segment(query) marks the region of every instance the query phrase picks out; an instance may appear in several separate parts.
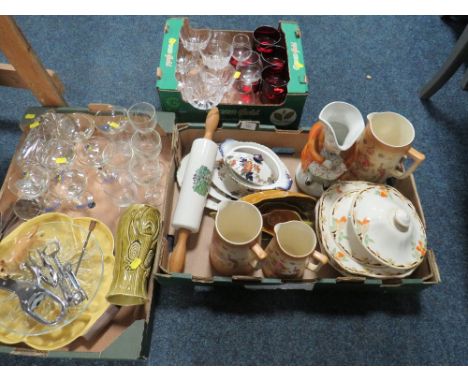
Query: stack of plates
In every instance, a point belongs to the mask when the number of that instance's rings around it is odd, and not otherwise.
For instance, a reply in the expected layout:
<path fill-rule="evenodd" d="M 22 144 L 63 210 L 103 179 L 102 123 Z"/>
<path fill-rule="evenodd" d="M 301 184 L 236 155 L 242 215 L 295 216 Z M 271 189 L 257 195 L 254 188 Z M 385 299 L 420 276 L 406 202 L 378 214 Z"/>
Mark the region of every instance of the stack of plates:
<path fill-rule="evenodd" d="M 423 260 L 426 252 L 426 234 L 423 224 L 411 202 L 393 187 L 358 181 L 338 182 L 323 193 L 316 206 L 316 230 L 323 253 L 327 254 L 333 267 L 344 275 L 356 275 L 381 279 L 392 278 L 402 278 L 410 275 Z"/>

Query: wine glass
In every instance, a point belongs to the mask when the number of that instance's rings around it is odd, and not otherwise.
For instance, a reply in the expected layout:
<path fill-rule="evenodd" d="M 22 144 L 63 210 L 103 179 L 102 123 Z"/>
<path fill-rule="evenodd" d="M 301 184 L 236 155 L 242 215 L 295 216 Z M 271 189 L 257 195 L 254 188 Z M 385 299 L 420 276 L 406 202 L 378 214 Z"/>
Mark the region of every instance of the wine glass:
<path fill-rule="evenodd" d="M 11 176 L 8 181 L 8 187 L 11 192 L 19 198 L 17 199 L 33 200 L 39 198 L 46 191 L 49 184 L 49 173 L 46 169 L 39 165 L 32 164 L 23 167 L 19 178 L 15 176 Z"/>
<path fill-rule="evenodd" d="M 131 146 L 136 156 L 139 156 L 152 159 L 157 159 L 162 149 L 162 144 L 160 134 L 155 130 L 153 131 L 143 133 L 139 131 L 135 132 L 131 139 Z"/>
<path fill-rule="evenodd" d="M 121 133 L 129 130 L 130 126 L 128 119 L 127 113 L 127 109 L 119 106 L 112 105 L 107 109 L 99 111 L 95 113 L 97 124 L 97 130 L 112 139 L 117 136 Z"/>
<path fill-rule="evenodd" d="M 127 166 L 127 171 L 119 172 L 118 176 L 112 179 L 112 181 L 103 184 L 103 191 L 108 195 L 115 205 L 122 208 L 127 207 L 132 204 L 137 200 L 137 188 L 135 183 L 132 177 L 129 172 Z"/>
<path fill-rule="evenodd" d="M 133 151 L 131 145 L 127 140 L 120 140 L 114 141 L 107 145 L 103 152 L 104 166 L 106 172 L 111 178 L 115 179 L 123 172 L 128 172 L 128 166 L 131 159 L 133 155 Z"/>
<path fill-rule="evenodd" d="M 200 51 L 201 57 L 202 55 L 203 62 L 208 68 L 219 71 L 226 67 L 229 63 L 230 60 L 233 53 L 233 48 L 232 44 L 222 40 L 211 40 L 204 49 Z"/>
<path fill-rule="evenodd" d="M 75 152 L 73 144 L 63 139 L 58 138 L 54 138 L 49 141 L 45 144 L 43 153 L 42 158 L 42 165 L 52 171 L 60 171 L 61 169 L 69 167 L 73 163 L 75 156 Z"/>
<path fill-rule="evenodd" d="M 211 37 L 211 31 L 208 29 L 200 29 L 192 28 L 187 22 L 182 28 L 180 32 L 180 40 L 182 44 L 186 50 L 192 52 L 195 57 L 198 56 L 200 51 L 206 48 Z"/>
<path fill-rule="evenodd" d="M 162 193 L 158 187 L 158 183 L 161 178 L 162 169 L 159 160 L 151 160 L 147 158 L 142 158 L 135 155 L 130 162 L 129 169 L 131 175 L 135 183 L 143 188 L 144 192 L 144 198 L 147 203 L 157 206 L 162 203 Z"/>
<path fill-rule="evenodd" d="M 238 91 L 242 93 L 252 93 L 258 91 L 262 72 L 262 68 L 261 59 L 258 53 L 252 52 L 248 59 L 244 61 L 239 63 L 236 67 L 236 71 L 238 72 L 238 77 L 235 82 L 235 86 Z"/>
<path fill-rule="evenodd" d="M 154 106 L 146 102 L 140 102 L 133 105 L 128 109 L 127 114 L 129 122 L 133 126 L 135 130 L 142 132 L 146 132 L 154 130 L 156 126 L 157 122 L 156 110 L 155 110 Z"/>
<path fill-rule="evenodd" d="M 80 143 L 77 147 L 77 154 L 78 162 L 85 168 L 92 167 L 96 169 L 98 176 L 97 178 L 100 183 L 105 182 L 108 176 L 104 170 L 103 172 L 103 167 L 105 163 L 103 153 L 109 142 L 107 138 L 102 136 L 94 136 L 85 142 Z"/>
<path fill-rule="evenodd" d="M 93 119 L 87 115 L 83 113 L 72 113 L 62 115 L 58 120 L 57 125 L 58 131 L 61 132 L 59 135 L 71 138 L 71 140 L 75 143 L 81 142 L 89 139 L 93 134 L 95 130 L 95 124 Z"/>
<path fill-rule="evenodd" d="M 66 201 L 70 201 L 78 197 L 83 194 L 86 189 L 87 185 L 87 179 L 86 175 L 78 170 L 74 169 L 69 169 L 61 172 L 52 178 L 50 182 L 50 189 L 52 193 L 60 199 Z"/>
<path fill-rule="evenodd" d="M 44 149 L 45 144 L 45 140 L 40 136 L 42 135 L 35 130 L 29 132 L 24 141 L 18 150 L 15 156 L 16 162 L 20 168 L 30 164 L 40 164 L 42 160 L 41 156 Z"/>
<path fill-rule="evenodd" d="M 232 41 L 233 51 L 230 61 L 230 64 L 235 68 L 237 64 L 244 61 L 249 58 L 252 52 L 250 41 L 249 37 L 246 34 L 240 33 L 234 36 Z"/>

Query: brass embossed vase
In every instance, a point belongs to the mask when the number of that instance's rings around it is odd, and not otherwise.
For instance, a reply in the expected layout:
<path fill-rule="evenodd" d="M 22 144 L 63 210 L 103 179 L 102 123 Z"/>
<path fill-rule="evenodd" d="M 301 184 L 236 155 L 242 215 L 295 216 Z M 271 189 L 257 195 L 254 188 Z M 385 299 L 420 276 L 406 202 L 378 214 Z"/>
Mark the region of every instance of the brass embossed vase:
<path fill-rule="evenodd" d="M 151 269 L 161 226 L 161 220 L 159 210 L 151 206 L 142 204 L 135 204 L 130 206 L 122 215 L 119 221 L 116 235 L 115 246 L 116 251 L 115 258 L 115 265 L 113 273 L 113 278 L 110 290 L 106 297 L 111 304 L 122 306 L 138 305 L 146 303 L 147 297 L 147 282 Z"/>

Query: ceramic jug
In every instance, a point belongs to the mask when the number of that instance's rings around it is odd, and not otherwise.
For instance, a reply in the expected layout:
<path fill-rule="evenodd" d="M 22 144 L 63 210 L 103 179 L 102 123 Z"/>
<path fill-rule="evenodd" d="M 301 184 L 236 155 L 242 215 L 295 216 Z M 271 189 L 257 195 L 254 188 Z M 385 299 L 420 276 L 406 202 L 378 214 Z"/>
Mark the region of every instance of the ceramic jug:
<path fill-rule="evenodd" d="M 274 236 L 268 245 L 266 249 L 267 256 L 262 264 L 262 271 L 266 277 L 291 278 L 301 278 L 306 268 L 317 274 L 322 266 L 328 262 L 327 256 L 315 251 L 317 240 L 314 230 L 309 225 L 301 221 L 293 220 L 287 222 L 276 224 L 274 228 Z"/>
<path fill-rule="evenodd" d="M 332 102 L 325 106 L 319 114 L 319 121 L 310 130 L 308 141 L 301 154 L 301 162 L 296 171 L 296 182 L 298 186 L 303 192 L 315 196 L 320 196 L 326 187 L 327 187 L 345 173 L 349 166 L 347 159 L 352 157 L 348 154 L 355 143 L 363 133 L 365 126 L 364 120 L 359 110 L 354 106 L 345 102 Z"/>
<path fill-rule="evenodd" d="M 260 211 L 252 204 L 242 201 L 221 201 L 216 215 L 212 241 L 209 252 L 210 260 L 211 264 L 218 274 L 229 276 L 234 275 L 248 275 L 260 268 L 261 261 L 265 259 L 266 255 L 265 251 L 260 247 L 261 240 L 263 221 Z"/>
<path fill-rule="evenodd" d="M 350 170 L 350 176 L 356 179 L 365 180 L 380 183 L 391 177 L 401 179 L 406 177 L 413 173 L 416 169 L 425 159 L 424 154 L 411 147 L 415 137 L 415 129 L 409 120 L 400 114 L 392 112 L 374 112 L 367 116 L 367 125 L 364 133 L 357 143 L 354 154 L 355 158 Z M 402 170 L 402 164 L 407 156 L 413 160 L 412 165 L 405 171 Z"/>

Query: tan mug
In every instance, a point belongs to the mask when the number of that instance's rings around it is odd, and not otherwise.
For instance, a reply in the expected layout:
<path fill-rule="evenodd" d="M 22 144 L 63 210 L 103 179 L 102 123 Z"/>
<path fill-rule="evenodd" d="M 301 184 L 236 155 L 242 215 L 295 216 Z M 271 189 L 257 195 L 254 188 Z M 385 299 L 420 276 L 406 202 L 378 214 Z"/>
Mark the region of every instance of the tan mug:
<path fill-rule="evenodd" d="M 320 253 L 315 251 L 317 240 L 314 230 L 308 225 L 301 221 L 291 221 L 275 225 L 274 229 L 275 235 L 266 248 L 267 257 L 262 264 L 262 271 L 266 277 L 289 278 L 301 278 L 306 268 L 315 273 L 319 271 L 322 266 L 328 262 L 327 257 Z M 313 263 L 313 258 L 318 263 Z"/>
<path fill-rule="evenodd" d="M 404 178 L 413 173 L 416 169 L 424 160 L 425 156 L 411 146 L 415 137 L 415 131 L 413 126 L 408 119 L 397 113 L 391 112 L 381 112 L 377 113 L 372 113 L 367 116 L 368 121 L 363 135 L 356 144 L 354 160 L 350 170 L 352 177 L 373 182 L 382 183 L 388 178 L 393 177 L 400 179 Z M 414 161 L 406 171 L 402 171 L 402 165 L 407 157 Z"/>
<path fill-rule="evenodd" d="M 242 201 L 226 201 L 220 203 L 218 211 L 216 215 L 212 243 L 210 247 L 210 260 L 213 267 L 219 274 L 228 276 L 235 275 L 248 275 L 260 268 L 260 263 L 266 256 L 266 252 L 260 247 L 263 222 L 262 216 L 259 210 L 252 204 Z"/>

